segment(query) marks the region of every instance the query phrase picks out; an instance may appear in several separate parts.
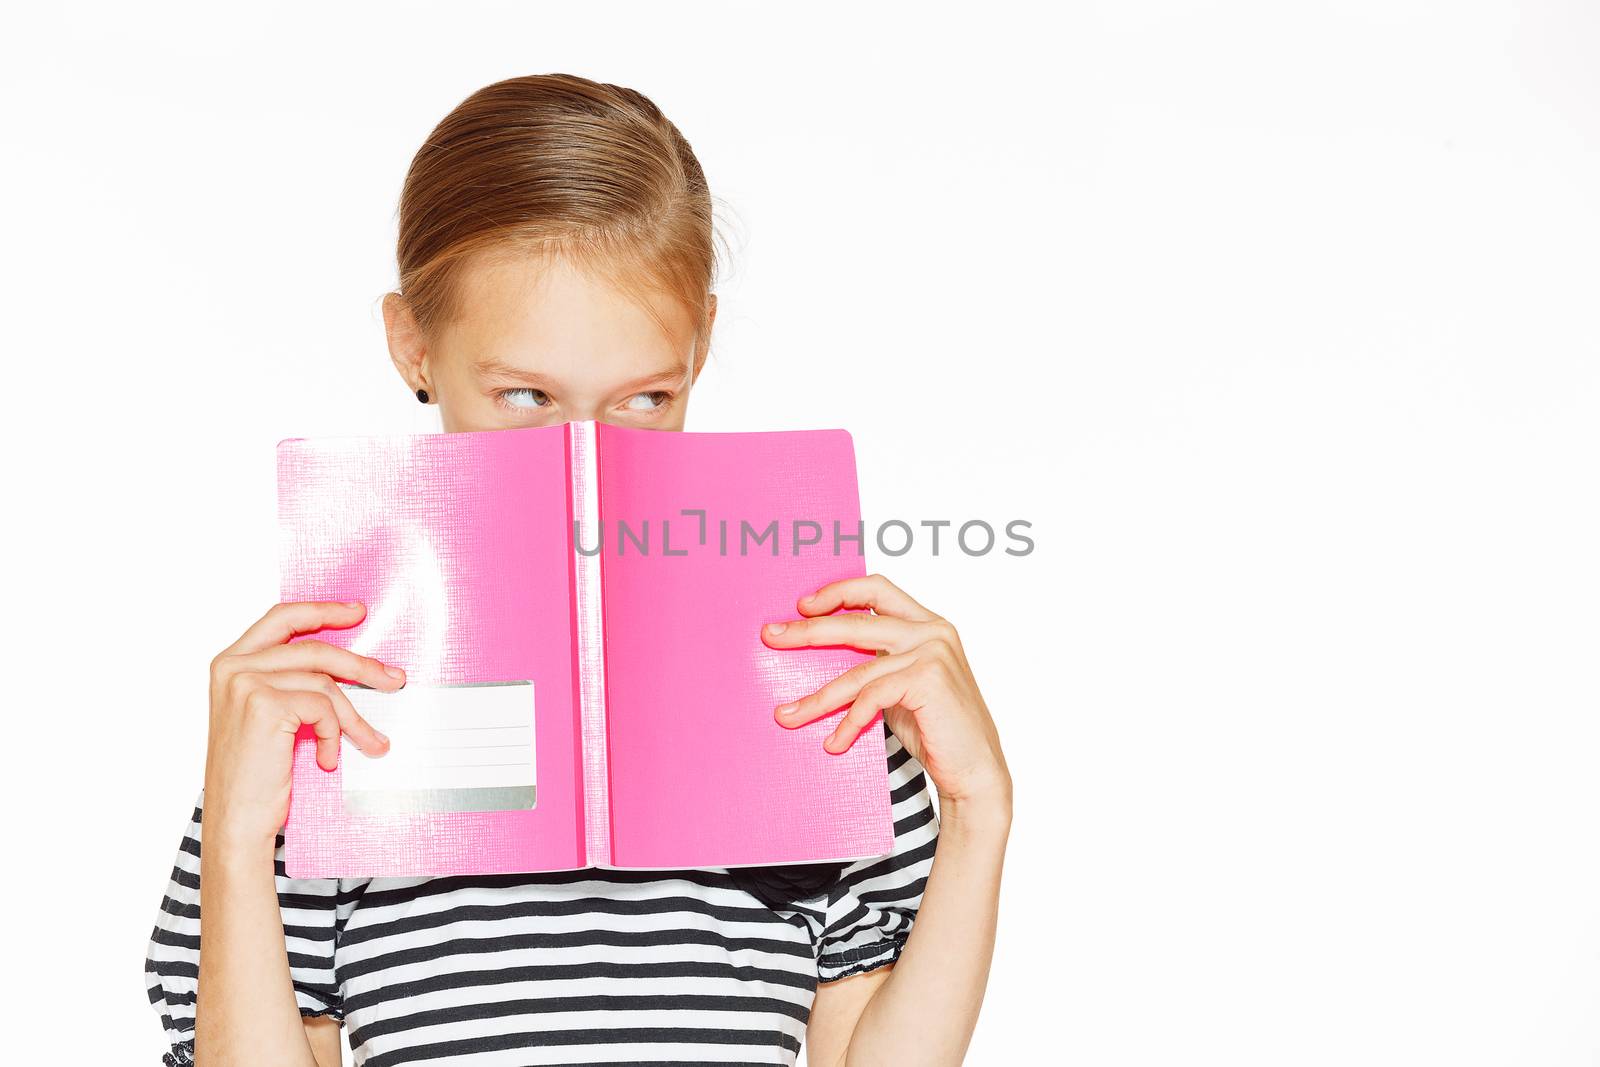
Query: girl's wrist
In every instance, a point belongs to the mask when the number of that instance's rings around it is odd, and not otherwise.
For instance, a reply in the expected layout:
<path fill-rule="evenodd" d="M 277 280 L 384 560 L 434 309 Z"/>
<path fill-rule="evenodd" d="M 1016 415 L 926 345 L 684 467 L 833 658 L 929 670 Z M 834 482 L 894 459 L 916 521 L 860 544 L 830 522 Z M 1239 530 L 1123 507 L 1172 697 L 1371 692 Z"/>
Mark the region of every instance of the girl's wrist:
<path fill-rule="evenodd" d="M 249 864 L 260 859 L 263 854 L 271 858 L 276 852 L 277 829 L 263 829 L 266 820 L 232 811 L 222 799 L 220 793 L 214 794 L 208 789 L 206 796 L 207 802 L 202 813 L 202 854 L 219 855 L 242 864 Z"/>
<path fill-rule="evenodd" d="M 939 791 L 939 811 L 942 822 L 954 820 L 963 824 L 988 828 L 1004 833 L 1008 831 L 1012 817 L 1012 789 L 1009 775 L 1002 771 L 991 779 L 957 794 Z"/>
<path fill-rule="evenodd" d="M 203 833 L 202 846 L 202 858 L 224 868 L 237 871 L 249 871 L 262 868 L 273 871 L 276 852 L 276 833 L 263 835 L 258 831 L 242 827 L 223 826 L 207 828 Z"/>

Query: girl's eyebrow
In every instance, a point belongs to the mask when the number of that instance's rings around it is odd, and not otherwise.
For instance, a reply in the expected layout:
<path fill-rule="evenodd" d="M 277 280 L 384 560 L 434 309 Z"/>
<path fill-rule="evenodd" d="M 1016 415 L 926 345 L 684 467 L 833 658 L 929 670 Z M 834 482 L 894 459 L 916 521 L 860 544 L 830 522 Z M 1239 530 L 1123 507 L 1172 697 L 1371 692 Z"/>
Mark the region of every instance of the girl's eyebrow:
<path fill-rule="evenodd" d="M 472 366 L 479 374 L 485 377 L 506 379 L 518 381 L 533 381 L 545 383 L 550 380 L 539 372 L 517 367 L 495 357 L 487 357 L 473 361 Z"/>
<path fill-rule="evenodd" d="M 682 385 L 688 377 L 687 367 L 661 371 L 652 375 L 631 381 L 622 386 L 619 391 L 632 393 L 646 390 L 653 386 L 662 385 Z"/>

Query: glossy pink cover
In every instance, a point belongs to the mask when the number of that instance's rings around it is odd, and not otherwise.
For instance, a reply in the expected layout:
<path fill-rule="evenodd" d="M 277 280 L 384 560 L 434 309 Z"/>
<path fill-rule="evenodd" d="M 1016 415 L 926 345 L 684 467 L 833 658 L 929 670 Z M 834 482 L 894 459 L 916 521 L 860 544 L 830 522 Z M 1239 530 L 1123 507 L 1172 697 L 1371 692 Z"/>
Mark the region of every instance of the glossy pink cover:
<path fill-rule="evenodd" d="M 875 719 L 845 754 L 830 756 L 820 745 L 840 713 L 795 731 L 774 722 L 773 706 L 814 690 L 869 655 L 852 649 L 771 650 L 759 641 L 761 623 L 794 616 L 794 600 L 825 582 L 865 572 L 857 541 L 833 551 L 832 523 L 853 534 L 860 520 L 852 443 L 843 430 L 724 434 L 655 432 L 588 423 L 552 427 L 447 434 L 287 439 L 278 444 L 281 598 L 364 600 L 369 614 L 359 626 L 307 635 L 403 666 L 415 682 L 534 681 L 537 805 L 528 811 L 360 815 L 344 811 L 339 772 L 319 769 L 309 727 L 297 738 L 285 852 L 290 877 L 418 877 L 572 869 L 594 864 L 668 869 L 820 861 L 886 854 L 894 840 L 881 721 Z M 607 539 L 600 561 L 601 603 L 577 604 L 571 514 L 579 491 L 596 492 Z M 716 527 L 722 519 L 782 527 L 780 552 L 721 553 Z M 579 615 L 602 613 L 604 671 L 582 667 L 596 661 Z M 650 554 L 617 542 L 617 522 L 654 530 Z M 580 708 L 580 667 L 602 683 L 603 705 Z M 823 540 L 794 552 L 792 522 L 817 522 Z M 592 736 L 588 790 L 597 797 L 585 841 L 584 732 Z M 699 521 L 680 512 L 704 509 L 709 543 L 698 545 Z M 672 556 L 660 541 L 663 518 L 673 524 Z"/>
<path fill-rule="evenodd" d="M 865 573 L 860 541 L 844 541 L 836 554 L 833 524 L 851 536 L 859 532 L 860 510 L 851 437 L 843 430 L 746 433 L 662 433 L 601 424 L 597 429 L 601 518 L 606 532 L 603 572 L 613 864 L 657 868 L 810 862 L 887 854 L 894 832 L 880 715 L 843 754 L 830 755 L 821 746 L 843 711 L 791 731 L 774 721 L 775 705 L 809 694 L 871 655 L 848 648 L 771 650 L 759 638 L 763 623 L 796 618 L 796 600 L 827 582 Z M 776 537 L 741 553 L 742 522 L 758 535 L 776 521 Z M 619 531 L 621 521 L 636 535 L 649 529 L 648 556 Z M 799 540 L 822 539 L 796 551 L 795 520 L 804 523 Z"/>
<path fill-rule="evenodd" d="M 285 829 L 285 869 L 290 877 L 369 877 L 511 872 L 584 867 L 573 665 L 566 431 L 561 426 L 474 433 L 287 439 L 278 444 L 281 597 L 285 600 L 362 600 L 368 613 L 358 626 L 300 637 L 343 646 L 405 668 L 409 682 L 535 681 L 536 807 L 525 811 L 352 815 L 343 810 L 340 775 L 349 738 L 341 738 L 341 766 L 328 773 L 317 766 L 309 727 L 296 740 L 289 816 Z"/>

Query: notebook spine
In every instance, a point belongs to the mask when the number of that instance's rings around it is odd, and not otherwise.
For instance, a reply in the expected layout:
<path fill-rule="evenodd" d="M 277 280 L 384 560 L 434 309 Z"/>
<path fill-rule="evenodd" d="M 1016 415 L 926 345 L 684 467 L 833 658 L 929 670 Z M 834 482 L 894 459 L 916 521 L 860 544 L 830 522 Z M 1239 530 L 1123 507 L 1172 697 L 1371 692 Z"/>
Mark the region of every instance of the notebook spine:
<path fill-rule="evenodd" d="M 590 867 L 609 863 L 612 855 L 609 777 L 605 700 L 605 658 L 600 544 L 603 534 L 599 513 L 599 485 L 596 422 L 584 420 L 568 423 L 569 466 L 572 481 L 575 626 L 575 644 L 582 753 L 586 858 Z"/>

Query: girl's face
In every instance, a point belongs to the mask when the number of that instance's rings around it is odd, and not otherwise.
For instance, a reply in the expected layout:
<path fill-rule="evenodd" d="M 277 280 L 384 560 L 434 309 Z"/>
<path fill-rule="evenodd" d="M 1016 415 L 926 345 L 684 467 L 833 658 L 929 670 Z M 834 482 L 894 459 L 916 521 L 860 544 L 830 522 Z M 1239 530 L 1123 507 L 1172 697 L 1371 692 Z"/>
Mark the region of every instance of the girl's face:
<path fill-rule="evenodd" d="M 696 345 L 690 313 L 665 294 L 652 295 L 652 304 L 668 327 L 665 331 L 641 306 L 600 277 L 565 261 L 526 256 L 473 261 L 463 270 L 461 316 L 432 338 L 423 338 L 403 300 L 392 292 L 383 302 L 390 356 L 413 392 L 420 387 L 439 403 L 445 432 L 505 429 L 592 420 L 658 430 L 683 429 L 690 388 L 705 361 L 705 347 Z"/>

